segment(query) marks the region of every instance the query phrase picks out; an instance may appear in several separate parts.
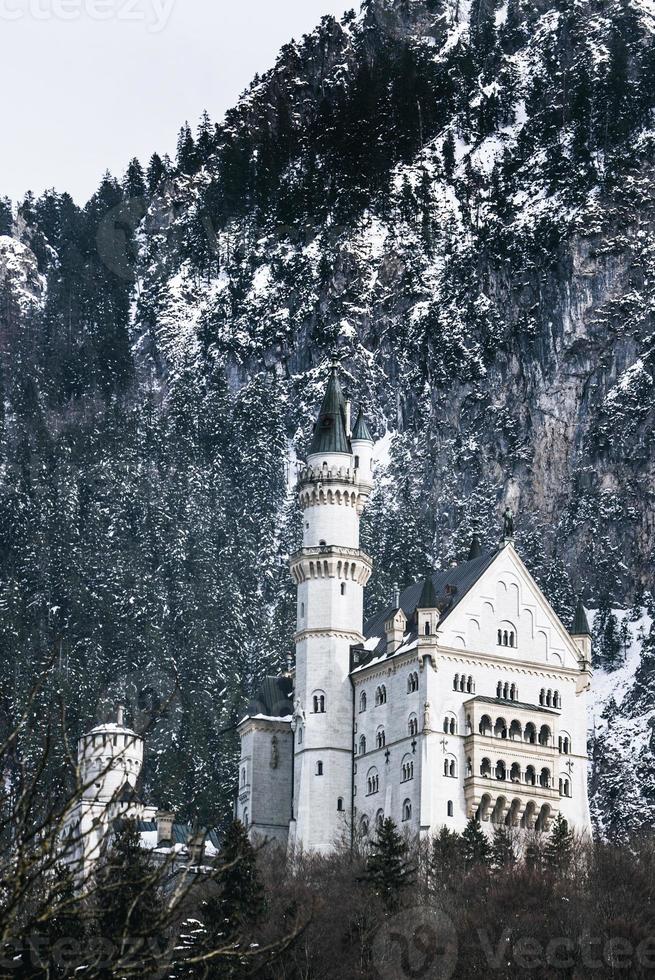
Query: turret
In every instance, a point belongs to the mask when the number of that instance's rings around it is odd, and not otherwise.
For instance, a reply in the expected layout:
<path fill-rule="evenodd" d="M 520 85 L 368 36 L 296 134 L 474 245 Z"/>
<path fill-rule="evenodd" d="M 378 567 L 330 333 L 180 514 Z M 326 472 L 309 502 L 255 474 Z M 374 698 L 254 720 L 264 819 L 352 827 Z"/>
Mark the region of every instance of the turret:
<path fill-rule="evenodd" d="M 571 636 L 579 650 L 581 655 L 581 669 L 591 669 L 592 647 L 592 638 L 585 607 L 581 597 L 580 597 L 577 604 Z"/>
<path fill-rule="evenodd" d="M 120 797 L 135 789 L 143 763 L 143 738 L 123 724 L 123 708 L 119 705 L 116 722 L 98 725 L 80 738 L 78 742 L 78 762 L 84 799 L 105 803 L 120 801 Z"/>
<path fill-rule="evenodd" d="M 416 609 L 417 623 L 417 627 L 419 639 L 427 637 L 436 637 L 440 618 L 440 612 L 438 606 L 437 599 L 431 576 L 428 576 L 425 580 L 420 598 Z"/>
<path fill-rule="evenodd" d="M 384 628 L 386 639 L 386 647 L 387 655 L 390 655 L 399 649 L 403 641 L 407 626 L 407 618 L 400 604 L 400 596 L 398 587 L 394 586 L 393 602 L 392 609 L 387 618 L 384 624 Z"/>
<path fill-rule="evenodd" d="M 352 434 L 351 442 L 354 459 L 354 468 L 358 475 L 360 483 L 372 483 L 372 458 L 374 442 L 364 416 L 363 406 L 360 405 L 358 416 Z"/>

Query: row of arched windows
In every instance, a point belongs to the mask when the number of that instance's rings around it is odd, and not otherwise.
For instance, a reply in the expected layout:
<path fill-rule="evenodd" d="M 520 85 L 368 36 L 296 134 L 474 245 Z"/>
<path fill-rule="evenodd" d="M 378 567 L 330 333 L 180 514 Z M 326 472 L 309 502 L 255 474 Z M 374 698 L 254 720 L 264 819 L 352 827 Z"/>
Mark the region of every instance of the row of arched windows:
<path fill-rule="evenodd" d="M 484 736 L 494 736 L 499 738 L 525 742 L 529 744 L 539 744 L 543 746 L 552 746 L 552 732 L 548 725 L 542 725 L 538 732 L 535 723 L 529 722 L 523 727 L 519 721 L 514 718 L 508 727 L 506 720 L 501 717 L 497 718 L 494 725 L 490 716 L 485 714 L 481 717 L 479 725 L 479 733 Z"/>
<path fill-rule="evenodd" d="M 518 689 L 516 684 L 499 681 L 497 685 L 496 698 L 505 700 L 518 701 Z"/>
<path fill-rule="evenodd" d="M 402 782 L 404 782 L 414 779 L 414 764 L 412 760 L 404 762 L 402 766 Z"/>
<path fill-rule="evenodd" d="M 501 781 L 510 781 L 514 783 L 523 782 L 527 785 L 534 786 L 538 785 L 544 788 L 550 788 L 552 784 L 551 770 L 547 767 L 543 767 L 538 774 L 536 768 L 531 765 L 527 766 L 524 773 L 522 773 L 520 763 L 513 762 L 509 768 L 504 760 L 498 760 L 494 766 L 489 758 L 483 758 L 480 765 L 480 776 L 487 778 L 494 778 Z M 467 776 L 473 775 L 472 762 L 470 757 L 467 761 Z"/>
<path fill-rule="evenodd" d="M 503 629 L 499 628 L 497 632 L 497 639 L 498 645 L 513 648 L 516 646 L 516 637 L 514 629 Z"/>
<path fill-rule="evenodd" d="M 539 704 L 542 706 L 551 707 L 559 709 L 562 705 L 561 698 L 559 691 L 553 691 L 549 689 L 541 689 L 539 699 Z"/>
<path fill-rule="evenodd" d="M 325 713 L 326 707 L 326 698 L 324 692 L 317 691 L 312 695 L 313 709 L 313 713 Z"/>
<path fill-rule="evenodd" d="M 379 776 L 375 770 L 369 772 L 367 779 L 367 795 L 371 795 L 379 791 Z"/>
<path fill-rule="evenodd" d="M 457 674 L 454 676 L 453 687 L 455 691 L 470 693 L 475 693 L 475 684 L 472 676 L 461 675 Z"/>
<path fill-rule="evenodd" d="M 444 776 L 449 777 L 457 777 L 457 767 L 456 760 L 452 757 L 446 757 L 444 760 L 444 764 L 443 768 L 444 772 Z"/>

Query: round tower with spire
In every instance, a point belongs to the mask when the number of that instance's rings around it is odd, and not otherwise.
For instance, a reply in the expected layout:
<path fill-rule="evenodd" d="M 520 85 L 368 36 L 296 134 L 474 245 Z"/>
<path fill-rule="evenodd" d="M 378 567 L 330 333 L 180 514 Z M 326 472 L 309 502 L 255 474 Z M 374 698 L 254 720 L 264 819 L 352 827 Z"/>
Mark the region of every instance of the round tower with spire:
<path fill-rule="evenodd" d="M 351 434 L 337 364 L 333 364 L 314 432 L 306 467 L 300 471 L 298 489 L 303 518 L 303 546 L 291 559 L 291 572 L 297 587 L 296 675 L 295 680 L 294 810 L 290 838 L 291 845 L 306 850 L 329 851 L 339 833 L 345 831 L 352 814 L 352 742 L 353 696 L 350 680 L 350 647 L 363 641 L 363 592 L 372 572 L 372 561 L 360 548 L 360 519 L 373 487 L 371 465 L 373 442 L 361 409 Z"/>
<path fill-rule="evenodd" d="M 124 724 L 124 706 L 118 705 L 116 722 L 100 724 L 80 737 L 78 744 L 78 761 L 83 798 L 103 803 L 117 802 L 122 794 L 135 789 L 143 763 L 143 738 Z"/>

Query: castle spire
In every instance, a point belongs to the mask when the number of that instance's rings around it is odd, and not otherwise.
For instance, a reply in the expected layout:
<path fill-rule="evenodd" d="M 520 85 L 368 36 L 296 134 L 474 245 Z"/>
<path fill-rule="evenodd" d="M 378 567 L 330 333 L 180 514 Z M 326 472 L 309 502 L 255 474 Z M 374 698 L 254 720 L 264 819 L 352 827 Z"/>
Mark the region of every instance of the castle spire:
<path fill-rule="evenodd" d="M 337 361 L 333 361 L 327 387 L 315 426 L 309 455 L 317 455 L 327 453 L 338 453 L 351 454 L 351 448 L 347 433 L 345 401 L 339 379 L 339 365 Z"/>
<path fill-rule="evenodd" d="M 591 636 L 591 631 L 589 625 L 585 607 L 582 598 L 579 597 L 576 609 L 573 627 L 571 633 L 572 636 Z"/>
<path fill-rule="evenodd" d="M 352 441 L 368 441 L 372 443 L 374 441 L 369 429 L 365 418 L 363 405 L 360 404 L 358 415 L 353 431 L 352 436 Z"/>

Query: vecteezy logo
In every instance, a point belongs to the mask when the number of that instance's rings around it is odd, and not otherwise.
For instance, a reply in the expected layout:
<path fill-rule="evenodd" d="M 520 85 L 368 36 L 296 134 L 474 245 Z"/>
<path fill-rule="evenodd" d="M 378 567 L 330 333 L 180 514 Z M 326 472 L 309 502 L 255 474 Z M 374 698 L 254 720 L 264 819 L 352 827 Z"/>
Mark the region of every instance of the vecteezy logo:
<path fill-rule="evenodd" d="M 383 923 L 374 940 L 372 952 L 372 958 L 381 980 L 447 980 L 452 977 L 457 962 L 458 948 L 457 936 L 454 925 L 448 916 L 435 906 L 423 906 L 404 910 Z"/>

